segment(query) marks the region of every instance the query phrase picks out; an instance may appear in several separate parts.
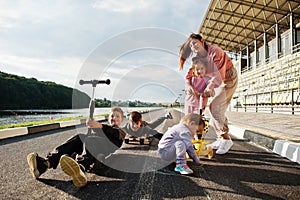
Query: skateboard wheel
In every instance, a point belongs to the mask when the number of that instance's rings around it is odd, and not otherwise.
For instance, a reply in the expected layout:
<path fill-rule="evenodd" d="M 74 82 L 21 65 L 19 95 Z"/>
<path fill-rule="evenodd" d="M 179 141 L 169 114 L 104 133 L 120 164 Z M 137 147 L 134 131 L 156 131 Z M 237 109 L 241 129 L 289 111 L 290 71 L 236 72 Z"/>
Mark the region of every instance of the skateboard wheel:
<path fill-rule="evenodd" d="M 129 142 L 129 138 L 125 138 L 125 143 L 128 144 Z"/>
<path fill-rule="evenodd" d="M 140 138 L 140 144 L 143 145 L 144 143 L 144 138 Z"/>

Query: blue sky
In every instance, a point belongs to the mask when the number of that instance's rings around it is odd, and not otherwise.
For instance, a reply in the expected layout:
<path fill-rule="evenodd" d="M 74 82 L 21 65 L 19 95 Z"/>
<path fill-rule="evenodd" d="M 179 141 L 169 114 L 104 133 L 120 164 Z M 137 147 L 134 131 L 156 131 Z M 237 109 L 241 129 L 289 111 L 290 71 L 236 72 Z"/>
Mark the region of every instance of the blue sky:
<path fill-rule="evenodd" d="M 81 79 L 89 80 L 94 79 L 105 79 L 110 78 L 112 83 L 108 86 L 97 86 L 96 97 L 101 98 L 105 97 L 114 100 L 137 100 L 159 102 L 173 102 L 184 88 L 183 78 L 186 71 L 178 71 L 178 47 L 191 32 L 198 32 L 210 0 L 97 0 L 93 1 L 75 0 L 42 0 L 38 1 L 28 0 L 0 0 L 0 71 L 15 74 L 29 78 L 33 77 L 42 81 L 50 81 L 67 86 L 80 89 L 91 95 L 91 86 L 80 86 L 77 82 Z"/>

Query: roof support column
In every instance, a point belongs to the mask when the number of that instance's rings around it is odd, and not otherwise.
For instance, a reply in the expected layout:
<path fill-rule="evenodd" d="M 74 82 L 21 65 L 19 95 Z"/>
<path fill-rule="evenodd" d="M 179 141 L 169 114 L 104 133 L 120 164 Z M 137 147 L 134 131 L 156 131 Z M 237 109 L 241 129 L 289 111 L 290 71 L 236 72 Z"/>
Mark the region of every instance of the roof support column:
<path fill-rule="evenodd" d="M 255 38 L 254 43 L 254 56 L 253 60 L 254 58 L 253 65 L 253 69 L 256 69 L 257 67 L 257 41 Z"/>
<path fill-rule="evenodd" d="M 243 67 L 242 67 L 244 62 L 243 61 L 242 57 L 243 57 L 242 51 L 241 50 L 239 54 L 240 66 L 240 70 L 237 72 L 239 72 L 238 75 L 241 75 L 241 70 L 242 72 Z"/>
<path fill-rule="evenodd" d="M 294 19 L 293 15 L 294 17 L 293 13 L 290 13 L 290 44 L 291 54 L 293 54 L 294 50 L 293 52 L 293 48 L 295 43 L 295 36 L 294 23 Z"/>
<path fill-rule="evenodd" d="M 250 52 L 249 47 L 247 44 L 246 50 L 246 54 L 247 60 L 246 59 L 247 65 L 247 71 L 251 70 L 250 69 L 250 54 L 249 50 Z"/>
<path fill-rule="evenodd" d="M 265 65 L 267 63 L 268 55 L 267 40 L 267 34 L 268 33 L 264 32 L 263 37 L 264 43 L 263 52 L 264 54 L 262 60 L 262 65 Z"/>
<path fill-rule="evenodd" d="M 275 59 L 276 61 L 279 57 L 280 47 L 280 36 L 279 29 L 279 25 L 277 22 L 275 27 L 276 31 L 275 29 L 276 33 L 276 44 L 275 55 Z"/>

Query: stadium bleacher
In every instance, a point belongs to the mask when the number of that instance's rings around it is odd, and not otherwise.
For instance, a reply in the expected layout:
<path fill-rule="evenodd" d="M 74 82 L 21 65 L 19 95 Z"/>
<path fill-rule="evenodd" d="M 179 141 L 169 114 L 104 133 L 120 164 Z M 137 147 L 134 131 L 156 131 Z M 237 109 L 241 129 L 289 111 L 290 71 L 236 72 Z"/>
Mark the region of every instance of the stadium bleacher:
<path fill-rule="evenodd" d="M 300 33 L 300 2 L 292 0 L 283 0 L 279 1 L 269 0 L 245 1 L 219 0 L 211 0 L 209 7 L 201 24 L 199 32 L 204 38 L 207 43 L 215 45 L 225 50 L 232 59 L 239 75 L 239 82 L 237 90 L 233 97 L 230 108 L 253 107 L 255 111 L 268 109 L 272 112 L 277 109 L 284 109 L 293 114 L 300 113 L 299 105 L 300 105 Z"/>
<path fill-rule="evenodd" d="M 251 68 L 247 71 L 248 70 L 243 70 L 239 78 L 239 82 L 237 90 L 235 95 L 240 103 L 245 107 L 257 106 L 260 110 L 267 108 L 294 108 L 294 112 L 300 112 L 299 108 L 300 102 L 300 52 L 282 57 L 276 61 L 267 64 L 263 66 L 260 66 L 255 69 Z"/>

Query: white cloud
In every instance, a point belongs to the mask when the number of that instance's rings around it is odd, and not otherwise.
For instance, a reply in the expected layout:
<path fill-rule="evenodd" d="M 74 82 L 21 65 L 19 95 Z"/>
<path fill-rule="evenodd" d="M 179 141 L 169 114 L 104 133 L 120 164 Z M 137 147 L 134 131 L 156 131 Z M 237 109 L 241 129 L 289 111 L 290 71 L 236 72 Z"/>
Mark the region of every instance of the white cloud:
<path fill-rule="evenodd" d="M 107 10 L 115 12 L 126 13 L 128 13 L 141 10 L 146 10 L 150 8 L 152 4 L 151 1 L 139 0 L 124 0 L 120 1 L 108 0 L 97 0 L 93 5 L 94 8 Z"/>
<path fill-rule="evenodd" d="M 0 19 L 0 27 L 7 29 L 8 28 L 12 28 L 16 26 L 16 25 L 8 20 L 1 18 Z"/>
<path fill-rule="evenodd" d="M 35 24 L 39 23 L 62 16 L 71 11 L 72 11 L 72 1 L 53 1 L 49 2 L 45 1 L 41 1 L 19 0 L 13 0 L 9 1 L 0 1 L 0 19 L 4 20 L 8 22 L 13 22 L 20 25 L 23 25 L 23 23 L 30 24 Z"/>
<path fill-rule="evenodd" d="M 4 72 L 9 73 L 15 74 L 20 76 L 24 76 L 28 78 L 36 78 L 41 81 L 50 81 L 70 87 L 74 87 L 75 83 L 75 78 L 77 75 L 82 63 L 82 59 L 74 57 L 65 57 L 54 59 L 43 59 L 31 57 L 21 57 L 9 55 L 0 54 L 0 70 Z"/>

